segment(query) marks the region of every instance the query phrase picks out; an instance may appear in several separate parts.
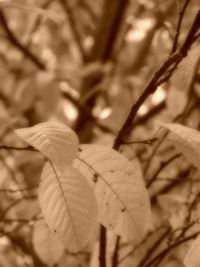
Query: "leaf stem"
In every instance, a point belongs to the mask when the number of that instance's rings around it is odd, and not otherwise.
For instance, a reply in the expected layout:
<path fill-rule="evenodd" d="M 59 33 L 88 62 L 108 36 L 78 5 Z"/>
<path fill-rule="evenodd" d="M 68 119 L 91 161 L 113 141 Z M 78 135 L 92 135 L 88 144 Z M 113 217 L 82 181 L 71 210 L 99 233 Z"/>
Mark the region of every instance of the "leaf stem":
<path fill-rule="evenodd" d="M 102 224 L 100 227 L 100 238 L 99 253 L 99 266 L 102 267 L 106 267 L 106 229 Z"/>

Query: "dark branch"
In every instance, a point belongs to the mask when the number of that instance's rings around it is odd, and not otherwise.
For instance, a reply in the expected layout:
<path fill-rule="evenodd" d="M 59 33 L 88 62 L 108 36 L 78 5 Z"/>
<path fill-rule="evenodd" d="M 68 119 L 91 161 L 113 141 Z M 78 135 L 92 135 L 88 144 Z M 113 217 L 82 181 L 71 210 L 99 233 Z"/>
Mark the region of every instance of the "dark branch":
<path fill-rule="evenodd" d="M 136 115 L 140 107 L 145 101 L 148 97 L 156 91 L 157 87 L 157 86 L 161 84 L 160 80 L 162 79 L 162 83 L 167 82 L 171 76 L 173 72 L 170 72 L 166 77 L 164 81 L 162 78 L 171 67 L 175 65 L 177 67 L 178 65 L 187 54 L 190 48 L 193 43 L 193 38 L 199 29 L 200 25 L 200 10 L 199 10 L 195 18 L 191 28 L 187 36 L 185 41 L 177 53 L 175 53 L 168 58 L 157 71 L 147 85 L 142 94 L 136 102 L 132 107 L 130 112 L 125 122 L 119 132 L 117 137 L 116 138 L 115 143 L 113 148 L 118 149 L 123 142 L 125 136 L 126 137 L 129 133 L 131 128 L 132 122 Z"/>
<path fill-rule="evenodd" d="M 1 24 L 3 27 L 11 43 L 18 49 L 37 66 L 37 68 L 41 69 L 42 70 L 46 70 L 46 66 L 24 45 L 17 39 L 9 27 L 5 16 L 2 10 L 0 8 L 0 20 Z"/>
<path fill-rule="evenodd" d="M 171 53 L 172 54 L 176 51 L 178 43 L 178 39 L 180 34 L 180 31 L 181 27 L 185 12 L 190 1 L 191 0 L 186 0 L 182 8 L 181 9 L 180 11 L 179 9 L 179 17 L 176 29 L 176 33 L 173 44 L 172 48 Z"/>

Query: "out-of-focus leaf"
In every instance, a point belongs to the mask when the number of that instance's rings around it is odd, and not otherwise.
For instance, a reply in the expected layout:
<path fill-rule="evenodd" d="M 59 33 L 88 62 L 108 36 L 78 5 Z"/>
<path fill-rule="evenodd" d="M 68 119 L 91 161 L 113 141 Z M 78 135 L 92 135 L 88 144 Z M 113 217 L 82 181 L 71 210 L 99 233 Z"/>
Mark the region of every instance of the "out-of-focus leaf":
<path fill-rule="evenodd" d="M 188 91 L 192 81 L 196 66 L 200 57 L 200 51 L 198 46 L 190 50 L 187 57 L 185 57 L 178 67 L 171 79 L 171 86 L 167 95 L 167 106 L 169 110 L 170 114 L 174 115 L 173 116 L 173 117 L 181 113 L 184 109 L 188 100 Z"/>
<path fill-rule="evenodd" d="M 170 131 L 169 141 L 182 153 L 183 153 L 185 157 L 199 169 L 200 169 L 200 132 L 194 129 L 182 125 L 180 124 L 171 123 L 167 124 L 161 124 Z"/>
<path fill-rule="evenodd" d="M 193 243 L 189 250 L 184 259 L 184 265 L 187 267 L 199 267 L 200 265 L 200 252 L 199 254 L 200 248 L 200 237 L 199 235 Z"/>
<path fill-rule="evenodd" d="M 45 17 L 43 18 L 49 19 L 57 23 L 58 22 L 60 21 L 60 16 L 58 16 L 56 12 L 48 10 L 45 10 L 41 8 L 28 4 L 17 2 L 5 1 L 1 0 L 0 2 L 0 6 L 6 8 L 15 8 L 20 10 L 23 11 L 27 12 L 41 16 Z"/>

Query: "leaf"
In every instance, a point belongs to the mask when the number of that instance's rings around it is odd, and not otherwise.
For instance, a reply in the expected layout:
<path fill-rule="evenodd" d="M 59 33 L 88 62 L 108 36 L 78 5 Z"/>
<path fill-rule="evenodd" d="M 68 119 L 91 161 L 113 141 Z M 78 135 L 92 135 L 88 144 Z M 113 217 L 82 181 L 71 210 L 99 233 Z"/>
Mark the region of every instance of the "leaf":
<path fill-rule="evenodd" d="M 42 220 L 43 221 L 39 221 L 34 224 L 32 240 L 33 240 L 33 245 L 34 249 L 38 256 L 43 262 L 49 266 L 53 266 L 57 263 L 58 263 L 64 251 L 64 247 L 63 245 L 58 239 L 55 235 L 50 232 L 45 222 Z"/>
<path fill-rule="evenodd" d="M 200 257 L 199 253 L 200 249 L 200 234 L 193 243 L 186 255 L 184 259 L 184 262 L 183 262 L 186 267 L 199 267 L 200 265 Z"/>
<path fill-rule="evenodd" d="M 0 0 L 0 7 L 7 8 L 13 8 L 21 10 L 27 12 L 41 16 L 47 19 L 49 19 L 56 23 L 58 23 L 61 19 L 62 17 L 57 15 L 57 13 L 55 11 L 47 10 L 41 8 L 28 4 L 22 3 L 24 4 L 19 3 L 15 3 L 7 1 Z"/>
<path fill-rule="evenodd" d="M 138 169 L 119 153 L 113 149 L 97 145 L 82 145 L 81 148 L 82 152 L 80 152 L 79 157 L 75 160 L 74 165 L 88 180 L 94 187 L 99 206 L 100 220 L 101 223 L 110 230 L 112 230 L 117 234 L 128 238 L 132 238 L 140 240 L 144 235 L 150 223 L 150 208 L 149 197 L 144 185 L 143 179 Z"/>
<path fill-rule="evenodd" d="M 78 138 L 74 131 L 73 131 L 68 127 L 63 124 L 56 122 L 45 122 L 32 127 L 27 128 L 19 129 L 15 131 L 17 135 L 27 142 L 27 143 L 35 148 L 45 155 L 48 159 L 54 163 L 56 167 L 62 167 L 67 164 L 71 164 L 78 152 L 79 143 Z"/>
<path fill-rule="evenodd" d="M 174 117 L 182 113 L 185 108 L 188 101 L 188 97 L 189 91 L 195 75 L 196 75 L 196 70 L 200 56 L 200 51 L 198 46 L 191 48 L 191 50 L 189 50 L 188 56 L 184 58 L 172 76 L 171 81 L 171 85 L 168 91 L 166 103 L 168 108 L 169 113 Z"/>
<path fill-rule="evenodd" d="M 41 182 L 39 188 L 39 200 L 44 217 L 51 231 L 57 234 L 64 244 L 66 248 L 73 252 L 76 252 L 83 248 L 88 242 L 96 224 L 97 218 L 97 206 L 95 197 L 91 187 L 83 176 L 76 170 L 72 167 L 66 167 L 63 174 L 57 170 L 48 162 L 44 166 L 41 177 Z"/>
<path fill-rule="evenodd" d="M 199 170 L 200 168 L 200 132 L 196 130 L 179 124 L 171 123 L 169 124 L 163 124 L 161 125 L 168 129 L 171 133 L 169 137 L 169 141 L 187 158 L 189 162 L 193 163 Z"/>

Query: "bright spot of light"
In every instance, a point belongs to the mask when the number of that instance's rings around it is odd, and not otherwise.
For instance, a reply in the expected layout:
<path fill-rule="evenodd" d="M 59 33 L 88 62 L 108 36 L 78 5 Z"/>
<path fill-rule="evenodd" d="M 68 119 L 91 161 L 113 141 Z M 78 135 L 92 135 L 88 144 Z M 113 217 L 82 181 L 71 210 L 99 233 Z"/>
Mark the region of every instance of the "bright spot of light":
<path fill-rule="evenodd" d="M 142 41 L 145 36 L 146 33 L 145 32 L 138 29 L 133 29 L 129 31 L 126 36 L 126 41 L 129 42 L 138 42 Z"/>
<path fill-rule="evenodd" d="M 55 68 L 56 62 L 57 61 L 56 57 L 50 49 L 46 48 L 42 51 L 42 58 L 47 61 L 48 67 L 49 69 L 53 70 Z"/>
<path fill-rule="evenodd" d="M 64 114 L 68 120 L 72 122 L 76 120 L 78 116 L 78 112 L 77 110 L 71 102 L 65 101 L 64 100 L 63 106 L 63 110 Z"/>
<path fill-rule="evenodd" d="M 155 24 L 155 19 L 150 17 L 145 18 L 136 20 L 136 27 L 141 30 L 146 30 L 146 31 L 152 28 Z"/>
<path fill-rule="evenodd" d="M 134 21 L 133 28 L 129 30 L 129 31 L 126 36 L 126 41 L 129 42 L 139 42 L 143 40 L 146 34 L 146 32 L 154 26 L 155 22 L 154 18 L 152 18 L 148 17 L 150 18 L 146 18 L 135 20 Z"/>
<path fill-rule="evenodd" d="M 59 83 L 59 88 L 60 86 L 61 91 L 69 93 L 70 95 L 76 99 L 80 98 L 79 97 L 79 94 L 77 90 L 76 90 L 72 87 L 71 87 L 69 83 L 65 81 L 63 81 Z"/>
<path fill-rule="evenodd" d="M 105 119 L 110 116 L 111 112 L 112 114 L 112 109 L 110 107 L 106 107 L 108 108 L 103 109 L 99 115 L 99 119 L 103 120 L 104 119 Z"/>
<path fill-rule="evenodd" d="M 166 97 L 166 93 L 162 86 L 159 86 L 156 91 L 153 95 L 151 99 L 153 104 L 156 104 L 154 105 L 158 104 L 163 101 Z"/>
<path fill-rule="evenodd" d="M 148 107 L 144 104 L 143 104 L 138 111 L 138 115 L 141 116 L 145 115 L 148 111 Z"/>
<path fill-rule="evenodd" d="M 9 243 L 10 243 L 8 238 L 4 236 L 3 235 L 0 239 L 0 247 L 5 247 L 9 245 Z"/>
<path fill-rule="evenodd" d="M 87 36 L 84 40 L 84 45 L 85 49 L 89 49 L 93 46 L 94 42 L 94 38 L 91 36 Z"/>

